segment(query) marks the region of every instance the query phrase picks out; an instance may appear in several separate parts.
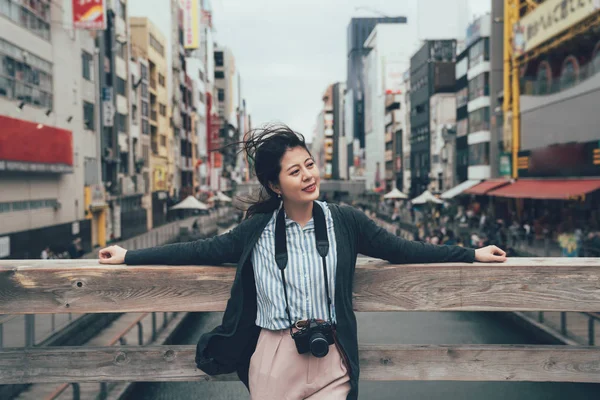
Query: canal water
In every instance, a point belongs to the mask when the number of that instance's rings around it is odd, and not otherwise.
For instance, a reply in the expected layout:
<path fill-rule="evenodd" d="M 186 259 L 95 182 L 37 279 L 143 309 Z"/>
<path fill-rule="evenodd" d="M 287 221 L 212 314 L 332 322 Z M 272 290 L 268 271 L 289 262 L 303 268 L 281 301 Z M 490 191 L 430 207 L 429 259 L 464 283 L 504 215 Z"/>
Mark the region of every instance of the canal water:
<path fill-rule="evenodd" d="M 365 344 L 536 344 L 528 334 L 494 313 L 471 312 L 406 312 L 402 313 L 357 313 L 360 343 Z M 448 400 L 588 400 L 600 398 L 600 384 L 564 383 L 496 382 L 406 381 L 394 382 L 364 382 L 360 383 L 360 400 L 397 400 L 401 399 Z M 174 382 L 170 383 L 141 383 L 136 385 L 128 398 L 134 400 L 193 400 L 204 399 L 227 400 L 250 399 L 245 386 L 239 382 Z M 173 344 L 196 344 L 201 334 L 212 329 L 220 323 L 223 313 L 196 313 L 191 315 L 174 340 Z"/>

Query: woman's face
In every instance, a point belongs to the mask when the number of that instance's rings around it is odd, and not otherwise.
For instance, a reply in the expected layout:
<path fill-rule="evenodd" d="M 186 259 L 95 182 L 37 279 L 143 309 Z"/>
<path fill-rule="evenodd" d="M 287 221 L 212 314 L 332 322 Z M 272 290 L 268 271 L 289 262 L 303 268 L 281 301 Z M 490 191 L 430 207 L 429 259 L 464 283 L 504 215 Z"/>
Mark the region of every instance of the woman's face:
<path fill-rule="evenodd" d="M 296 147 L 286 151 L 281 161 L 281 168 L 278 185 L 272 185 L 272 188 L 276 193 L 281 194 L 285 202 L 292 203 L 302 203 L 311 202 L 319 198 L 319 192 L 320 180 L 319 171 L 313 159 L 306 149 L 302 147 Z"/>

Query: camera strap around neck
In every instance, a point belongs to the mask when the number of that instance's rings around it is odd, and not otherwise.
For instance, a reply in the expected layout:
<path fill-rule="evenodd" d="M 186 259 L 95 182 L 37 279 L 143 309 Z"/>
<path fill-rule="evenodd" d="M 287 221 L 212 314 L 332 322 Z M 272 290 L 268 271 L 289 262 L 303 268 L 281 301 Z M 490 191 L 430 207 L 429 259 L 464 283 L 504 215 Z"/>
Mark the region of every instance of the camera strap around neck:
<path fill-rule="evenodd" d="M 313 202 L 313 217 L 315 232 L 315 237 L 317 250 L 322 259 L 323 271 L 325 282 L 325 287 L 327 298 L 327 306 L 329 321 L 332 325 L 331 309 L 332 303 L 329 292 L 329 285 L 327 272 L 326 259 L 329 249 L 329 244 L 324 211 L 318 203 Z M 286 304 L 286 311 L 290 325 L 290 333 L 292 333 L 292 328 L 293 324 L 291 318 L 284 271 L 287 265 L 288 259 L 286 233 L 285 213 L 282 205 L 277 215 L 275 230 L 275 257 L 277 265 L 281 272 Z"/>

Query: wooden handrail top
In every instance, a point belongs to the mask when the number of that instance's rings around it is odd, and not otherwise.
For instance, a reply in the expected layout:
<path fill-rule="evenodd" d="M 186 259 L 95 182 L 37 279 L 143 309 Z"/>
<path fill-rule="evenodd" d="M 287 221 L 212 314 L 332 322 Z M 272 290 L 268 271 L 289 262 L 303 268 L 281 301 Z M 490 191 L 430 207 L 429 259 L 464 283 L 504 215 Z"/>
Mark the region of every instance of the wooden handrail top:
<path fill-rule="evenodd" d="M 463 263 L 393 265 L 383 261 L 367 258 L 359 258 L 355 275 L 354 290 L 354 309 L 358 311 L 564 311 L 597 312 L 600 308 L 600 258 L 512 258 L 502 264 L 482 263 L 467 264 Z M 167 311 L 224 311 L 236 272 L 234 266 L 149 266 L 103 265 L 94 260 L 1 260 L 0 265 L 0 314 L 136 312 Z"/>

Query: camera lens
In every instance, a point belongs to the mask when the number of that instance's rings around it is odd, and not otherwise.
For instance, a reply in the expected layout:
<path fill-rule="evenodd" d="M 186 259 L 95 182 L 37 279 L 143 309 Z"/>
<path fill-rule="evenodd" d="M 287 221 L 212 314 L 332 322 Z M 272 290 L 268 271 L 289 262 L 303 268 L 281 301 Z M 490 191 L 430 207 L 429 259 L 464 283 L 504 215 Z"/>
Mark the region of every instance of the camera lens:
<path fill-rule="evenodd" d="M 329 350 L 329 344 L 325 336 L 321 333 L 314 333 L 310 339 L 310 348 L 311 352 L 314 356 L 319 358 L 323 357 L 327 355 Z"/>

